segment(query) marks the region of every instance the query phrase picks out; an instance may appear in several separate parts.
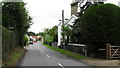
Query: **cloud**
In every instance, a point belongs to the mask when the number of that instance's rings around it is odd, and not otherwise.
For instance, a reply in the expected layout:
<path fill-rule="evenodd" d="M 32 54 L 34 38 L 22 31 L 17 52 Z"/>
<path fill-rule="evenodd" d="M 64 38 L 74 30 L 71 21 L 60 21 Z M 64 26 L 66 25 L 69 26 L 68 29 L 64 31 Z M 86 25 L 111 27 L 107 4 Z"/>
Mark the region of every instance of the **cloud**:
<path fill-rule="evenodd" d="M 70 3 L 73 1 L 71 0 L 23 0 L 23 1 L 28 4 L 26 6 L 29 12 L 30 16 L 34 17 L 33 18 L 33 23 L 34 23 L 29 30 L 30 31 L 34 31 L 32 32 L 38 33 L 42 31 L 42 29 L 47 28 L 49 28 L 59 24 L 59 19 L 61 19 L 62 11 L 63 9 L 65 12 L 65 18 L 70 18 L 71 13 L 70 15 L 71 10 L 70 5 Z M 112 3 L 118 5 L 118 1 L 120 0 L 108 0 L 104 3 Z"/>
<path fill-rule="evenodd" d="M 61 19 L 62 10 L 66 11 L 65 12 L 65 17 L 68 18 L 70 17 L 70 6 L 71 0 L 64 0 L 66 1 L 62 0 L 24 0 L 25 4 L 26 3 L 28 4 L 26 6 L 29 12 L 30 16 L 34 17 L 33 18 L 33 23 L 34 23 L 29 30 L 30 31 L 36 32 L 37 33 L 42 31 L 42 29 L 47 28 L 49 28 L 59 24 L 59 19 Z"/>

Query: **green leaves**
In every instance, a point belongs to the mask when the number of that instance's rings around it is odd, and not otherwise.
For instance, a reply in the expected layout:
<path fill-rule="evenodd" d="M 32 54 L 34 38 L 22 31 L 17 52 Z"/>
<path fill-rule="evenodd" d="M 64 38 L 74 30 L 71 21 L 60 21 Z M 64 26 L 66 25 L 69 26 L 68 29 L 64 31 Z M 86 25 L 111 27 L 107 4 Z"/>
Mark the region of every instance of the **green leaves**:
<path fill-rule="evenodd" d="M 104 5 L 99 5 L 93 6 L 89 8 L 85 11 L 85 13 L 82 18 L 80 26 L 81 30 L 81 32 L 84 36 L 84 37 L 86 36 L 87 43 L 91 43 L 95 42 L 94 43 L 96 42 L 96 44 L 104 44 L 110 42 L 108 43 L 115 44 L 120 44 L 120 43 L 115 43 L 119 40 L 116 38 L 115 40 L 116 35 L 117 37 L 120 35 L 118 35 L 120 31 L 118 29 L 120 28 L 117 26 L 120 26 L 120 22 L 118 18 L 120 17 L 117 15 L 120 15 L 119 12 L 120 14 L 120 8 L 114 5 L 110 4 L 102 4 Z"/>
<path fill-rule="evenodd" d="M 98 49 L 101 48 L 105 48 L 105 44 L 108 43 L 112 44 L 113 45 L 120 45 L 120 29 L 119 31 L 120 27 L 120 8 L 118 6 L 111 4 L 102 4 L 100 5 L 94 5 L 87 9 L 84 13 L 84 14 L 81 18 L 80 22 L 77 23 L 79 23 L 79 27 L 82 35 L 82 39 L 85 40 L 85 43 L 88 44 L 87 47 L 88 50 L 90 54 L 91 54 L 91 53 L 95 55 L 95 57 L 100 57 L 102 53 L 103 55 L 104 53 L 99 51 Z"/>
<path fill-rule="evenodd" d="M 2 2 L 3 6 L 2 4 L 2 20 L 3 26 L 12 31 L 13 31 L 17 33 L 19 38 L 19 44 L 22 45 L 23 45 L 23 37 L 27 32 L 27 31 L 30 26 L 32 22 L 31 20 L 33 19 L 29 16 L 29 15 L 25 7 L 25 3 L 23 2 Z"/>
<path fill-rule="evenodd" d="M 58 39 L 57 38 L 57 31 L 58 27 L 56 26 L 52 27 L 51 29 L 47 28 L 43 30 L 45 31 L 43 33 L 39 33 L 44 37 L 44 42 L 49 42 L 47 43 L 54 42 L 56 41 L 56 43 Z"/>

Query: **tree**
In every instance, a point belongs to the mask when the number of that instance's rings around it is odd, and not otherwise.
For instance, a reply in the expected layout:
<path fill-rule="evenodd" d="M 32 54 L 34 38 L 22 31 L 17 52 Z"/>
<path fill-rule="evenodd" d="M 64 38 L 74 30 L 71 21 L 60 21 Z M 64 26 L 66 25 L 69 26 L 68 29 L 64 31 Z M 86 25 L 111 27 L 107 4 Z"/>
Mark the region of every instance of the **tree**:
<path fill-rule="evenodd" d="M 30 36 L 35 36 L 35 33 L 30 31 L 30 32 L 27 33 L 29 37 Z"/>
<path fill-rule="evenodd" d="M 53 26 L 55 27 L 50 28 L 52 29 L 46 28 L 43 30 L 45 31 L 40 34 L 44 37 L 44 43 L 46 43 L 50 44 L 52 42 L 57 42 L 58 38 L 57 40 L 58 36 L 57 38 L 57 28 L 58 30 L 57 26 Z"/>
<path fill-rule="evenodd" d="M 113 45 L 120 45 L 120 29 L 119 31 L 120 27 L 119 28 L 120 24 L 120 8 L 118 6 L 111 4 L 101 4 L 99 5 L 94 5 L 87 9 L 82 17 L 80 22 L 78 23 L 80 24 L 79 27 L 84 40 L 85 40 L 88 46 L 86 47 L 88 47 L 88 51 L 92 53 L 93 54 L 95 55 L 93 56 L 100 56 L 100 53 L 103 54 L 102 52 L 98 52 L 100 51 L 97 49 L 102 48 L 104 47 L 105 49 L 105 44 L 109 43 Z M 94 47 L 94 51 L 93 49 Z"/>
<path fill-rule="evenodd" d="M 25 3 L 23 2 L 2 2 L 2 16 L 3 26 L 10 30 L 15 32 L 17 35 L 19 39 L 18 38 L 19 42 L 19 44 L 22 48 L 23 44 L 23 40 L 24 36 L 27 32 L 28 29 L 32 23 L 32 20 L 31 22 L 32 18 L 28 15 L 28 13 L 25 7 Z"/>
<path fill-rule="evenodd" d="M 82 1 L 80 4 L 80 12 L 78 14 L 78 19 L 75 21 L 73 27 L 72 25 L 72 29 L 71 36 L 70 35 L 71 39 L 70 37 L 71 43 L 75 43 L 82 44 L 86 42 L 84 41 L 86 40 L 82 39 L 82 35 L 79 27 L 80 23 L 81 23 L 82 17 L 83 16 L 85 11 L 90 7 L 93 5 L 104 4 L 104 2 L 93 2 L 83 1 L 85 2 L 84 6 Z"/>

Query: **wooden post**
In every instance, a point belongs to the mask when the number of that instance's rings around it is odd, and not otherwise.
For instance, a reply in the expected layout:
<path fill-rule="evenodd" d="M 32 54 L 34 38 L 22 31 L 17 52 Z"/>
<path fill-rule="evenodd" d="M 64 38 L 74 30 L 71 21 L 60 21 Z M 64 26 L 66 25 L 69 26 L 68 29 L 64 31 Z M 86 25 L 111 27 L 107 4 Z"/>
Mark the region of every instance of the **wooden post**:
<path fill-rule="evenodd" d="M 111 57 L 111 46 L 110 43 L 108 47 L 109 49 L 109 59 L 113 59 Z"/>
<path fill-rule="evenodd" d="M 111 59 L 111 46 L 108 42 L 108 44 L 106 44 L 106 57 L 107 59 Z"/>
<path fill-rule="evenodd" d="M 106 59 L 108 59 L 108 44 L 106 44 Z"/>

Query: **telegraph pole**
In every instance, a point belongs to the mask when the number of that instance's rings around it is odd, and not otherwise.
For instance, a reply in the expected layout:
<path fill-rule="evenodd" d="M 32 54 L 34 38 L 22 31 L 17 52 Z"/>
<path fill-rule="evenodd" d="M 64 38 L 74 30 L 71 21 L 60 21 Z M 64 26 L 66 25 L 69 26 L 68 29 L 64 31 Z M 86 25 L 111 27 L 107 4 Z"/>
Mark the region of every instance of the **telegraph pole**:
<path fill-rule="evenodd" d="M 64 25 L 64 10 L 62 10 L 62 22 Z"/>
<path fill-rule="evenodd" d="M 63 43 L 65 43 L 64 32 L 64 10 L 62 10 L 62 26 L 63 38 Z M 63 48 L 65 48 L 65 44 L 63 44 Z"/>

